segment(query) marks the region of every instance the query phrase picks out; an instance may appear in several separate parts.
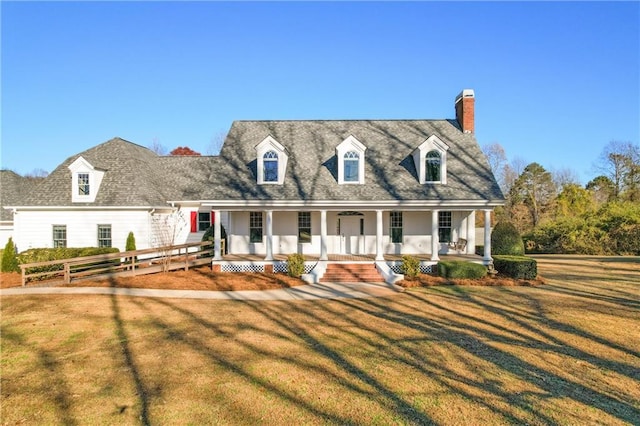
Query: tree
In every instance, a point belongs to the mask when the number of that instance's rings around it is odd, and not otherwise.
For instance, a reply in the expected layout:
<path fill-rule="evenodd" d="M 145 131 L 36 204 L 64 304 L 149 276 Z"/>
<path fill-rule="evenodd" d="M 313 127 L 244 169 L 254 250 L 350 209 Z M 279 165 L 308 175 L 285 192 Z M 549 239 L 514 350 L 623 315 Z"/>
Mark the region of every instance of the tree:
<path fill-rule="evenodd" d="M 222 146 L 223 145 L 227 135 L 227 131 L 221 130 L 214 135 L 211 139 L 206 151 L 206 155 L 218 155 L 221 150 Z"/>
<path fill-rule="evenodd" d="M 4 248 L 3 253 L 2 251 L 1 270 L 3 272 L 19 272 L 20 270 L 18 261 L 17 257 L 16 248 L 13 242 L 11 237 L 10 237 Z"/>
<path fill-rule="evenodd" d="M 509 203 L 513 206 L 519 204 L 523 204 L 528 208 L 533 227 L 537 226 L 540 222 L 542 218 L 542 214 L 548 211 L 556 195 L 555 186 L 551 174 L 547 171 L 539 164 L 534 162 L 526 166 L 524 170 L 514 183 L 509 194 Z"/>
<path fill-rule="evenodd" d="M 151 146 L 149 146 L 149 149 L 155 153 L 160 156 L 163 156 L 167 154 L 167 148 L 161 144 L 157 138 L 154 138 Z"/>
<path fill-rule="evenodd" d="M 524 255 L 524 243 L 517 229 L 511 222 L 502 221 L 497 223 L 492 232 L 491 237 L 491 243 L 492 253 L 496 255 L 511 255 L 520 256 Z"/>
<path fill-rule="evenodd" d="M 24 175 L 24 177 L 34 180 L 38 180 L 47 177 L 49 173 L 43 169 L 39 168 L 35 168 L 30 172 Z"/>
<path fill-rule="evenodd" d="M 601 205 L 613 200 L 615 191 L 614 184 L 610 179 L 606 176 L 601 175 L 593 179 L 586 184 L 586 189 L 592 193 L 596 204 Z"/>
<path fill-rule="evenodd" d="M 563 186 L 562 190 L 558 195 L 556 199 L 556 217 L 558 218 L 575 217 L 580 216 L 588 212 L 593 210 L 593 198 L 591 192 L 575 183 L 571 183 Z"/>
<path fill-rule="evenodd" d="M 482 149 L 487 159 L 491 169 L 501 189 L 505 192 L 505 184 L 504 180 L 505 176 L 505 168 L 507 165 L 507 158 L 503 147 L 497 143 L 493 143 L 488 145 L 484 145 Z"/>
<path fill-rule="evenodd" d="M 573 169 L 567 168 L 560 168 L 562 169 L 552 170 L 552 174 L 553 180 L 556 186 L 556 191 L 561 192 L 566 185 L 579 184 L 580 179 L 578 178 L 578 174 Z"/>
<path fill-rule="evenodd" d="M 640 191 L 640 147 L 629 142 L 610 141 L 603 149 L 594 168 L 608 178 L 613 182 L 614 196 L 615 199 L 621 199 L 624 192 L 628 192 L 627 197 L 634 198 L 639 195 Z"/>
<path fill-rule="evenodd" d="M 163 271 L 167 271 L 174 251 L 171 247 L 175 245 L 176 239 L 187 226 L 187 221 L 182 210 L 178 208 L 168 213 L 162 213 L 151 215 L 152 235 L 152 241 L 155 246 L 161 248 Z"/>
<path fill-rule="evenodd" d="M 201 154 L 195 151 L 190 148 L 185 146 L 186 147 L 178 147 L 173 150 L 169 153 L 169 155 L 176 156 L 200 156 Z"/>

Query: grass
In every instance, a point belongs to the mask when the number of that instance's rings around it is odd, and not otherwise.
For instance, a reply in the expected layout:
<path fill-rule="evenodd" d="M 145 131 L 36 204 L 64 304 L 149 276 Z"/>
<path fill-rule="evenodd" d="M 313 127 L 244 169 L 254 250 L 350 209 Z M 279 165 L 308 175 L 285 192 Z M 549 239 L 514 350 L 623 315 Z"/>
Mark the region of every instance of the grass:
<path fill-rule="evenodd" d="M 3 424 L 412 424 L 635 424 L 640 415 L 640 259 L 557 256 L 540 256 L 538 266 L 546 284 L 530 287 L 439 286 L 409 289 L 390 298 L 333 301 L 255 302 L 152 299 L 117 296 L 3 296 L 2 301 L 1 404 L 0 418 Z"/>

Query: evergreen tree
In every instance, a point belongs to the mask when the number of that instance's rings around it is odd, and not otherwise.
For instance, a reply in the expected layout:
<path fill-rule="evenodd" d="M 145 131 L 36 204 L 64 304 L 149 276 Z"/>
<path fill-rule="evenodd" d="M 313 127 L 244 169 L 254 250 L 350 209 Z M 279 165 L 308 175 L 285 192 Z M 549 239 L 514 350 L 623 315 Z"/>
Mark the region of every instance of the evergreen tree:
<path fill-rule="evenodd" d="M 5 246 L 2 254 L 1 269 L 2 272 L 19 272 L 20 270 L 18 261 L 17 256 L 16 248 L 11 238 L 10 237 Z"/>

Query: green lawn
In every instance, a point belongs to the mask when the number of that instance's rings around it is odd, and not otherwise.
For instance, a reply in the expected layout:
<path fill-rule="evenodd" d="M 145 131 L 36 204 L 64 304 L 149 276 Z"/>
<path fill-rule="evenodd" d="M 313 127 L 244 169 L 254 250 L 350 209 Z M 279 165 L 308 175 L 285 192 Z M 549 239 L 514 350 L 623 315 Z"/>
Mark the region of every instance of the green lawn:
<path fill-rule="evenodd" d="M 153 299 L 103 296 L 11 296 L 2 298 L 1 404 L 0 421 L 4 424 L 436 424 L 637 424 L 640 418 L 640 258 L 540 256 L 539 271 L 548 284 L 538 287 L 437 287 L 409 290 L 393 297 L 363 300 L 296 302 L 248 302 Z"/>

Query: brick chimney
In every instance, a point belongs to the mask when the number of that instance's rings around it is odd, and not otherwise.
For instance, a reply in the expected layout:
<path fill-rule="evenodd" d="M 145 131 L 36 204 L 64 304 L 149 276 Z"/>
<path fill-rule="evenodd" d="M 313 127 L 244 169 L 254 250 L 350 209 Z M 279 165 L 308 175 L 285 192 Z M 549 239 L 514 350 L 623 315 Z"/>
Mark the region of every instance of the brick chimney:
<path fill-rule="evenodd" d="M 474 91 L 471 89 L 464 89 L 456 98 L 455 102 L 456 118 L 461 128 L 464 133 L 474 133 L 474 104 L 475 100 Z"/>

